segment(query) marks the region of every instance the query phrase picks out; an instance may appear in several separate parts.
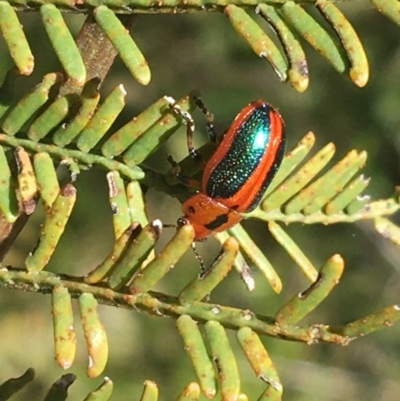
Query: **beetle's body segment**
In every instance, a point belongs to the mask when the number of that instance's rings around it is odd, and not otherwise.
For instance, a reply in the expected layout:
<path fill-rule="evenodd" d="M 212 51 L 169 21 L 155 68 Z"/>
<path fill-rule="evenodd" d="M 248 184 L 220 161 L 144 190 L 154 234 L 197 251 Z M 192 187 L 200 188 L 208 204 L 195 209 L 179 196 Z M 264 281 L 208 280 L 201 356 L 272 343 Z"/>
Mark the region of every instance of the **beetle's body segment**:
<path fill-rule="evenodd" d="M 268 185 L 274 177 L 283 157 L 285 140 L 283 120 L 278 112 L 262 100 L 257 100 L 245 107 L 236 117 L 217 149 L 205 166 L 202 182 L 202 191 L 215 200 L 239 212 L 248 212 L 254 209 L 259 202 Z"/>
<path fill-rule="evenodd" d="M 178 224 L 192 224 L 195 230 L 195 240 L 202 240 L 212 233 L 226 230 L 239 222 L 242 218 L 239 213 L 251 211 L 257 206 L 269 184 L 274 177 L 283 159 L 285 144 L 285 132 L 283 120 L 279 112 L 263 100 L 258 100 L 249 104 L 238 114 L 214 153 L 205 165 L 202 180 L 201 191 L 184 202 L 183 207 L 184 216 L 178 220 Z"/>

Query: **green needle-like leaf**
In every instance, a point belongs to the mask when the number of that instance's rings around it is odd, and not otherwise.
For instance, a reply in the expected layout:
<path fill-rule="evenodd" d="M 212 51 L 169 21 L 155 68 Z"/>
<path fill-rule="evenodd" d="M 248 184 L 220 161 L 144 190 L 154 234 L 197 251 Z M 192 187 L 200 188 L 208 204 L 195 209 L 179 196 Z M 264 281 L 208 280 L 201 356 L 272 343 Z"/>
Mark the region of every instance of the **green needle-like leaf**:
<path fill-rule="evenodd" d="M 101 5 L 94 10 L 94 17 L 118 52 L 124 63 L 130 72 L 141 84 L 146 85 L 150 82 L 151 74 L 148 64 L 140 50 L 124 26 L 112 10 L 106 6 Z"/>
<path fill-rule="evenodd" d="M 80 86 L 83 86 L 86 80 L 86 70 L 81 55 L 72 35 L 63 18 L 61 11 L 53 4 L 45 4 L 41 6 L 40 11 L 43 23 L 49 38 L 56 53 L 65 71 L 72 80 Z"/>
<path fill-rule="evenodd" d="M 133 232 L 131 239 L 132 242 L 127 245 L 127 248 L 123 255 L 116 261 L 112 272 L 108 280 L 110 287 L 114 289 L 119 289 L 128 283 L 134 274 L 141 266 L 147 258 L 154 247 L 155 243 L 158 239 L 161 231 L 159 221 L 156 221 L 149 224 L 141 230 L 138 229 Z"/>
<path fill-rule="evenodd" d="M 15 63 L 21 74 L 26 75 L 30 75 L 34 68 L 34 58 L 23 30 L 22 26 L 14 9 L 7 1 L 0 1 L 0 29 L 3 35 L 5 41 L 10 51 L 11 56 Z"/>
<path fill-rule="evenodd" d="M 335 194 L 339 193 L 348 182 L 359 169 L 364 166 L 367 156 L 366 151 L 359 154 L 353 149 L 340 161 L 324 175 L 302 190 L 292 199 L 285 205 L 285 213 L 289 215 L 304 210 L 304 214 L 312 214 L 318 212 Z"/>
<path fill-rule="evenodd" d="M 284 181 L 290 174 L 294 170 L 295 170 L 302 161 L 309 153 L 315 143 L 315 135 L 311 132 L 309 132 L 300 140 L 296 147 L 289 152 L 285 155 L 281 165 L 276 175 L 271 183 L 268 187 L 264 197 L 264 199 Z"/>
<path fill-rule="evenodd" d="M 224 11 L 233 26 L 240 35 L 249 43 L 253 50 L 259 57 L 268 59 L 281 81 L 287 81 L 287 72 L 288 66 L 287 62 L 275 44 L 269 37 L 247 13 L 245 10 L 233 4 L 231 4 L 226 7 Z"/>
<path fill-rule="evenodd" d="M 151 105 L 138 116 L 134 118 L 111 136 L 102 146 L 102 152 L 105 157 L 113 157 L 121 154 L 134 142 L 161 118 L 166 112 L 170 110 L 169 105 L 170 103 L 165 96 L 160 99 Z"/>
<path fill-rule="evenodd" d="M 176 401 L 195 401 L 199 400 L 200 394 L 200 389 L 198 384 L 194 382 L 193 382 L 186 386 L 185 388 L 182 392 L 176 399 Z"/>
<path fill-rule="evenodd" d="M 335 146 L 331 143 L 323 148 L 315 155 L 298 171 L 285 181 L 264 199 L 261 206 L 262 210 L 267 211 L 273 210 L 279 207 L 288 200 L 309 182 L 323 169 L 333 156 L 335 152 Z"/>
<path fill-rule="evenodd" d="M 32 124 L 29 129 L 27 136 L 34 141 L 38 141 L 48 135 L 50 131 L 59 125 L 66 118 L 71 107 L 78 102 L 78 98 L 75 94 L 70 94 L 59 98 L 48 107 L 46 109 Z"/>
<path fill-rule="evenodd" d="M 176 234 L 164 248 L 160 254 L 151 262 L 147 265 L 143 271 L 138 273 L 130 285 L 130 293 L 135 294 L 147 292 L 166 274 L 171 270 L 183 254 L 185 253 L 192 243 L 194 238 L 194 232 L 193 227 L 189 225 L 185 225 L 177 230 Z"/>
<path fill-rule="evenodd" d="M 4 150 L 4 148 L 0 145 L 0 179 L 1 183 L 0 188 L 0 209 L 6 220 L 10 223 L 15 222 L 19 215 L 18 208 L 18 203 L 14 188 L 11 172 Z"/>
<path fill-rule="evenodd" d="M 88 395 L 83 401 L 108 401 L 110 398 L 112 394 L 113 390 L 113 382 L 107 377 L 105 377 L 103 383 L 94 391 L 89 394 Z"/>
<path fill-rule="evenodd" d="M 304 38 L 312 46 L 328 60 L 339 73 L 343 73 L 347 70 L 348 62 L 345 52 L 341 48 L 340 44 L 334 41 L 330 35 L 322 28 L 320 24 L 316 21 L 299 5 L 292 1 L 286 1 L 280 10 L 283 15 Z"/>
<path fill-rule="evenodd" d="M 63 369 L 69 369 L 72 365 L 75 358 L 76 350 L 76 337 L 74 327 L 74 320 L 71 299 L 68 289 L 60 285 L 53 290 L 52 295 L 52 309 L 54 333 L 55 349 L 55 356 L 58 363 Z"/>
<path fill-rule="evenodd" d="M 278 324 L 295 324 L 308 314 L 320 304 L 338 283 L 344 269 L 344 261 L 340 255 L 336 254 L 327 261 L 321 269 L 317 281 L 313 283 L 311 287 L 305 291 L 296 295 L 290 300 L 276 313 L 275 317 Z"/>
<path fill-rule="evenodd" d="M 384 218 L 376 218 L 374 221 L 375 230 L 379 233 L 384 237 L 388 239 L 395 244 L 399 246 L 400 246 L 400 227 L 399 227 L 388 220 Z"/>
<path fill-rule="evenodd" d="M 126 190 L 127 200 L 128 198 L 129 211 L 131 215 L 131 221 L 132 223 L 136 221 L 140 223 L 143 227 L 147 225 L 149 221 L 146 213 L 144 196 L 139 183 L 136 181 L 131 181 L 127 186 Z"/>
<path fill-rule="evenodd" d="M 158 388 L 156 383 L 152 381 L 146 380 L 144 383 L 144 387 L 142 395 L 140 399 L 140 401 L 157 401 L 158 399 Z"/>
<path fill-rule="evenodd" d="M 49 210 L 43 227 L 39 243 L 33 254 L 30 254 L 26 259 L 25 264 L 28 270 L 33 271 L 38 271 L 43 269 L 47 264 L 54 251 L 57 244 L 65 228 L 65 226 L 69 218 L 76 200 L 76 190 L 71 184 L 67 184 L 61 191 L 52 206 L 51 210 Z"/>
<path fill-rule="evenodd" d="M 97 80 L 90 80 L 85 86 L 80 97 L 81 105 L 77 113 L 73 116 L 72 120 L 61 125 L 52 137 L 53 142 L 58 146 L 63 147 L 71 143 L 76 136 L 82 131 L 94 114 L 97 106 L 100 99 L 100 95 L 97 88 L 98 84 Z"/>
<path fill-rule="evenodd" d="M 358 87 L 363 87 L 367 84 L 369 77 L 369 67 L 367 58 L 364 49 L 356 32 L 342 12 L 338 9 L 334 3 L 326 0 L 318 0 L 316 4 L 317 8 L 321 11 L 322 15 L 328 20 L 337 33 L 351 63 L 350 74 L 351 79 Z"/>
<path fill-rule="evenodd" d="M 49 92 L 53 85 L 62 81 L 63 77 L 61 73 L 50 73 L 45 75 L 41 84 L 37 85 L 32 91 L 23 97 L 7 116 L 2 125 L 3 131 L 9 135 L 15 135 L 40 107 L 44 105 L 49 98 Z"/>
<path fill-rule="evenodd" d="M 109 198 L 111 209 L 113 212 L 113 222 L 115 238 L 119 238 L 126 230 L 131 224 L 131 217 L 129 212 L 129 208 L 127 196 L 125 189 L 125 185 L 120 175 L 117 171 L 112 171 L 107 174 L 107 179 L 109 190 Z"/>
<path fill-rule="evenodd" d="M 355 199 L 357 199 L 358 195 L 369 185 L 370 179 L 360 175 L 351 182 L 337 195 L 326 205 L 325 211 L 327 215 L 331 215 L 339 212 L 347 206 Z"/>
<path fill-rule="evenodd" d="M 342 331 L 342 334 L 349 337 L 351 339 L 364 336 L 378 330 L 392 326 L 396 322 L 400 320 L 400 305 L 392 305 L 382 310 L 370 315 L 363 318 L 350 323 L 345 326 Z"/>
<path fill-rule="evenodd" d="M 290 237 L 283 229 L 281 226 L 276 223 L 272 221 L 268 223 L 269 230 L 274 237 L 278 242 L 287 252 L 301 269 L 309 280 L 313 282 L 317 281 L 318 273 L 314 266 L 300 248 Z"/>
<path fill-rule="evenodd" d="M 224 279 L 231 269 L 238 253 L 239 245 L 233 237 L 229 237 L 223 245 L 223 249 L 221 254 L 213 265 L 206 272 L 204 276 L 200 275 L 186 286 L 181 292 L 179 296 L 179 301 L 182 303 L 190 303 L 201 300 L 205 297 Z"/>
<path fill-rule="evenodd" d="M 227 336 L 225 330 L 221 324 L 215 321 L 208 321 L 205 325 L 205 330 L 207 339 L 210 346 L 212 357 L 217 366 L 219 389 L 223 400 L 236 400 L 240 391 L 240 378 L 235 358 Z"/>
<path fill-rule="evenodd" d="M 282 391 L 282 385 L 281 383 L 275 367 L 258 335 L 248 327 L 244 327 L 237 331 L 237 337 L 242 349 L 245 354 L 257 377 L 269 384 L 277 390 Z"/>
<path fill-rule="evenodd" d="M 85 275 L 84 281 L 89 284 L 97 283 L 108 277 L 110 273 L 115 266 L 116 262 L 120 259 L 121 255 L 126 252 L 128 248 L 131 244 L 132 238 L 137 237 L 137 231 L 139 226 L 137 222 L 130 227 L 114 242 L 114 246 L 111 252 L 102 263 L 101 263 L 91 272 L 86 276 Z"/>
<path fill-rule="evenodd" d="M 255 287 L 255 282 L 250 269 L 241 252 L 238 252 L 234 262 L 234 266 L 236 270 L 245 284 L 248 291 L 253 291 Z M 227 232 L 222 232 L 217 234 L 216 232 L 215 237 L 219 242 L 222 246 L 230 237 Z"/>
<path fill-rule="evenodd" d="M 108 358 L 108 343 L 105 329 L 99 318 L 97 311 L 97 302 L 92 294 L 84 293 L 79 298 L 79 306 L 82 325 L 89 355 L 89 364 L 87 370 L 87 375 L 90 377 L 96 377 L 100 375 L 105 368 Z"/>
<path fill-rule="evenodd" d="M 46 211 L 50 210 L 60 191 L 60 188 L 58 180 L 56 171 L 53 164 L 53 160 L 48 153 L 41 152 L 34 155 L 34 171 L 38 189 L 44 206 Z"/>
<path fill-rule="evenodd" d="M 269 385 L 266 389 L 257 400 L 258 401 L 281 401 L 282 397 L 282 393 L 283 393 L 282 389 L 275 389 L 274 387 L 270 386 Z"/>
<path fill-rule="evenodd" d="M 139 164 L 159 147 L 163 142 L 167 141 L 170 137 L 181 125 L 181 119 L 171 111 L 170 111 L 153 125 L 131 145 L 123 155 L 123 160 L 128 166 L 137 165 Z M 177 103 L 182 110 L 190 112 L 194 110 L 195 107 L 193 101 L 192 94 L 191 94 L 179 100 Z"/>
<path fill-rule="evenodd" d="M 125 104 L 125 100 L 126 92 L 122 84 L 120 84 L 112 90 L 98 109 L 93 117 L 89 121 L 79 136 L 77 142 L 77 147 L 84 152 L 88 152 L 96 145 L 109 129 L 122 110 Z"/>
<path fill-rule="evenodd" d="M 315 185 L 314 197 L 309 197 L 311 201 L 304 207 L 304 214 L 312 214 L 318 211 L 339 192 L 341 191 L 359 169 L 363 167 L 367 158 L 366 152 L 362 152 L 358 155 L 355 151 L 352 151 L 344 158 L 332 168 L 322 177 L 309 186 Z"/>
<path fill-rule="evenodd" d="M 189 356 L 193 365 L 203 393 L 208 398 L 212 398 L 215 396 L 217 389 L 216 390 L 215 373 L 214 368 L 209 356 L 203 339 L 198 326 L 197 322 L 193 320 L 190 316 L 182 315 L 177 320 L 177 328 L 184 341 L 185 349 Z"/>
<path fill-rule="evenodd" d="M 238 224 L 227 231 L 234 236 L 239 243 L 241 248 L 242 248 L 255 265 L 259 268 L 266 278 L 275 292 L 279 294 L 282 289 L 282 283 L 278 275 L 271 264 L 259 248 L 255 244 L 247 233 L 240 224 Z"/>
<path fill-rule="evenodd" d="M 302 92 L 307 89 L 309 82 L 308 66 L 304 51 L 300 43 L 287 26 L 277 11 L 277 8 L 263 3 L 257 6 L 256 11 L 262 15 L 274 29 L 283 45 L 285 49 L 285 52 L 289 60 L 289 65 L 288 76 L 291 83 L 298 92 Z"/>
<path fill-rule="evenodd" d="M 395 23 L 400 26 L 400 3 L 396 0 L 370 0 L 374 7 L 384 15 Z"/>
<path fill-rule="evenodd" d="M 355 215 L 358 213 L 362 212 L 362 211 L 366 205 L 370 202 L 370 196 L 368 195 L 362 195 L 364 196 L 359 196 L 355 199 L 350 202 L 346 208 L 346 213 L 351 216 L 351 215 Z"/>

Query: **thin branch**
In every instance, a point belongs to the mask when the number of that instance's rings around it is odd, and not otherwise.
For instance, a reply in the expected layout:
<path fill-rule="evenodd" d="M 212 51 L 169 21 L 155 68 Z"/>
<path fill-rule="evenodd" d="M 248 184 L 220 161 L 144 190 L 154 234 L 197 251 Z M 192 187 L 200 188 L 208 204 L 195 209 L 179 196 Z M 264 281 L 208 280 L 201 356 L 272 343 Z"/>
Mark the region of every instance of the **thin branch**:
<path fill-rule="evenodd" d="M 76 162 L 84 164 L 85 166 L 98 165 L 103 167 L 109 171 L 115 170 L 117 171 L 126 178 L 130 180 L 135 180 L 143 178 L 144 174 L 137 166 L 129 167 L 126 165 L 117 161 L 112 160 L 102 156 L 86 153 L 76 150 L 71 150 L 59 147 L 55 145 L 42 144 L 29 140 L 12 137 L 5 134 L 0 134 L 0 145 L 4 144 L 9 145 L 14 148 L 20 146 L 27 150 L 35 152 L 46 152 L 52 155 L 60 157 L 62 159 L 74 159 Z"/>
<path fill-rule="evenodd" d="M 268 212 L 264 212 L 259 208 L 247 215 L 246 217 L 255 218 L 266 221 L 280 221 L 286 223 L 294 223 L 313 224 L 320 223 L 325 224 L 346 223 L 350 223 L 362 220 L 373 219 L 377 217 L 391 215 L 397 212 L 400 208 L 398 200 L 391 198 L 372 202 L 366 205 L 359 211 L 352 214 L 348 214 L 341 212 L 330 215 L 320 212 L 307 215 L 300 213 L 285 214 L 278 210 Z"/>
<path fill-rule="evenodd" d="M 200 2 L 193 0 L 185 0 L 185 2 L 178 0 L 169 1 L 167 5 L 162 1 L 146 0 L 125 0 L 117 3 L 110 1 L 103 1 L 101 4 L 114 10 L 115 13 L 122 14 L 151 14 L 168 13 L 172 14 L 209 11 L 212 12 L 222 12 L 228 3 L 224 0 L 207 0 Z M 35 10 L 35 5 L 38 9 L 44 3 L 38 0 L 22 1 L 10 0 L 9 4 L 19 11 L 30 11 Z M 63 12 L 71 12 L 76 14 L 77 12 L 86 13 L 92 10 L 94 6 L 81 2 L 78 9 L 75 4 L 68 6 L 66 2 L 63 5 Z M 243 7 L 256 6 L 266 1 L 260 0 L 231 0 L 228 4 L 234 4 Z M 287 0 L 268 0 L 268 4 L 274 4 L 279 5 L 284 4 Z M 297 3 L 302 4 L 306 3 L 315 4 L 315 0 L 293 0 Z M 49 1 L 46 3 L 50 4 L 53 2 Z"/>
<path fill-rule="evenodd" d="M 291 341 L 296 341 L 314 344 L 321 342 L 334 343 L 341 345 L 346 345 L 355 338 L 338 333 L 342 330 L 327 325 L 317 324 L 301 327 L 289 325 L 278 325 L 273 318 L 254 314 L 252 311 L 201 302 L 197 302 L 190 304 L 180 305 L 176 297 L 154 292 L 133 295 L 114 291 L 108 288 L 97 285 L 89 285 L 83 282 L 82 278 L 63 275 L 59 276 L 49 272 L 43 271 L 35 273 L 31 273 L 21 269 L 3 267 L 0 271 L 0 287 L 44 294 L 51 294 L 54 288 L 61 285 L 67 288 L 73 298 L 77 298 L 84 293 L 92 293 L 99 303 L 111 306 L 134 310 L 161 317 L 172 317 L 176 318 L 182 315 L 188 315 L 197 321 L 204 322 L 212 320 L 220 322 L 224 327 L 236 330 L 242 327 L 248 327 L 260 334 Z"/>

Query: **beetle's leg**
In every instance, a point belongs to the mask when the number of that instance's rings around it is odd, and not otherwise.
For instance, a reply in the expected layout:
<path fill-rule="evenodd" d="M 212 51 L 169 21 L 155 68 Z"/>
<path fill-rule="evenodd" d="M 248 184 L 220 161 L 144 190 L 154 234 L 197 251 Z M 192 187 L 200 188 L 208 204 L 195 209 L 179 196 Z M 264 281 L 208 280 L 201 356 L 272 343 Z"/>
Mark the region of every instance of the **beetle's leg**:
<path fill-rule="evenodd" d="M 172 168 L 172 174 L 180 181 L 186 185 L 198 189 L 202 188 L 201 187 L 201 183 L 197 180 L 193 178 L 181 174 L 179 164 L 173 159 L 171 155 L 169 155 L 167 159 L 170 164 L 171 164 Z"/>
<path fill-rule="evenodd" d="M 214 122 L 214 116 L 208 109 L 204 104 L 201 98 L 195 95 L 194 99 L 197 106 L 203 113 L 205 115 L 206 121 L 206 126 L 210 141 L 214 143 L 218 142 L 217 141 L 217 136 L 215 131 Z"/>
<path fill-rule="evenodd" d="M 202 157 L 193 144 L 193 139 L 195 128 L 195 124 L 193 119 L 190 113 L 183 110 L 178 104 L 174 103 L 169 105 L 174 113 L 182 118 L 186 126 L 187 143 L 189 155 L 199 164 L 201 168 L 204 168 L 205 163 Z"/>

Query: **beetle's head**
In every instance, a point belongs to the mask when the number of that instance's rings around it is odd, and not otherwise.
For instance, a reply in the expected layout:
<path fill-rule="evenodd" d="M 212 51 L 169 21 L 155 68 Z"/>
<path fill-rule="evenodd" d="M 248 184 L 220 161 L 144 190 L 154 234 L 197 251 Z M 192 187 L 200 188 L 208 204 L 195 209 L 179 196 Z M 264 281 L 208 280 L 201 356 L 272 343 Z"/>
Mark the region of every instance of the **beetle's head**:
<path fill-rule="evenodd" d="M 195 241 L 204 241 L 211 233 L 211 231 L 205 227 L 203 226 L 205 225 L 200 224 L 193 219 L 186 215 L 181 217 L 177 220 L 177 224 L 178 228 L 188 224 L 192 225 L 193 228 L 195 233 L 194 240 Z"/>

